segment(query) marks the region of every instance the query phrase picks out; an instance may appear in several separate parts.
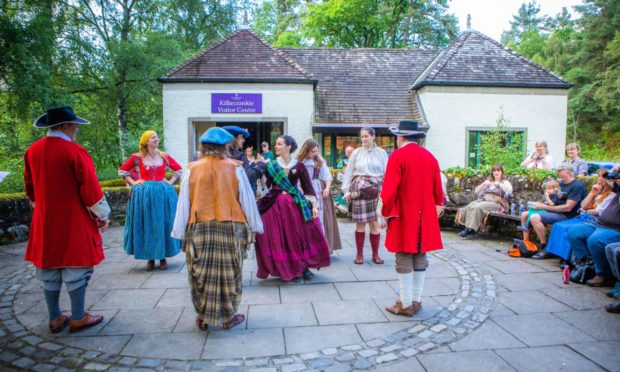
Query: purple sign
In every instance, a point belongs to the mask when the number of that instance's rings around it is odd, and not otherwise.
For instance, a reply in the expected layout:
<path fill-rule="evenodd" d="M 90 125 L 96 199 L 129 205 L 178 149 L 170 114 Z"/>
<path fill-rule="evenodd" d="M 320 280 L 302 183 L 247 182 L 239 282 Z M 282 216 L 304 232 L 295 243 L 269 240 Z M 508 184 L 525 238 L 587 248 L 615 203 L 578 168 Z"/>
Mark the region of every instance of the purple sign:
<path fill-rule="evenodd" d="M 248 93 L 212 93 L 211 98 L 211 113 L 228 114 L 247 114 L 262 113 L 262 94 Z"/>

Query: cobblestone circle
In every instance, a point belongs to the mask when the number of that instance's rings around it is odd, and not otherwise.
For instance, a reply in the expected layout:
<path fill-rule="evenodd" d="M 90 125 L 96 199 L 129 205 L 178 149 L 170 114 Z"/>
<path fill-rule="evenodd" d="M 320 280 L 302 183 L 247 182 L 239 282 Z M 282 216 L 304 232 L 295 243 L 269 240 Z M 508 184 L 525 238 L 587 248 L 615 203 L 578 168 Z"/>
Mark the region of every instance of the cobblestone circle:
<path fill-rule="evenodd" d="M 457 340 L 472 332 L 486 320 L 496 299 L 496 285 L 491 275 L 476 263 L 463 257 L 457 253 L 444 250 L 431 255 L 436 258 L 447 262 L 457 271 L 460 282 L 459 291 L 450 305 L 431 317 L 412 327 L 366 342 L 334 348 L 327 348 L 309 353 L 268 357 L 219 360 L 196 359 L 192 360 L 157 359 L 108 354 L 69 346 L 55 340 L 47 339 L 33 333 L 16 319 L 13 304 L 23 284 L 28 282 L 33 276 L 32 268 L 25 265 L 11 274 L 0 278 L 0 366 L 7 370 L 62 371 L 78 370 L 111 371 L 129 371 L 176 370 L 180 371 L 209 370 L 244 371 L 280 371 L 287 372 L 313 370 L 336 371 L 364 370 L 399 362 Z"/>

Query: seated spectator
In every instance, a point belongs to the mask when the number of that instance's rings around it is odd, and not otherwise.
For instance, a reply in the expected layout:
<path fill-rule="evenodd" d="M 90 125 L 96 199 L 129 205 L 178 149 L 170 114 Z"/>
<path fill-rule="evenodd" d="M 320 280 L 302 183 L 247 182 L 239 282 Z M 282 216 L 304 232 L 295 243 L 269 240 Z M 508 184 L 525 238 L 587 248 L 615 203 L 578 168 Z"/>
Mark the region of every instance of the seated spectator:
<path fill-rule="evenodd" d="M 608 206 L 600 212 L 598 220 L 594 223 L 587 223 L 576 226 L 568 231 L 568 240 L 573 249 L 573 255 L 576 260 L 579 260 L 585 256 L 589 256 L 594 260 L 596 275 L 593 279 L 588 280 L 586 284 L 596 287 L 607 286 L 613 285 L 613 277 L 610 265 L 606 257 L 605 246 L 612 243 L 620 242 L 620 199 L 615 196 Z M 617 195 L 620 190 L 620 179 L 615 179 L 613 189 Z M 612 171 L 616 174 L 620 170 L 620 166 L 616 166 Z"/>
<path fill-rule="evenodd" d="M 465 226 L 465 229 L 459 233 L 459 236 L 464 238 L 477 236 L 477 232 L 487 212 L 497 211 L 504 212 L 508 210 L 508 199 L 512 194 L 512 186 L 509 181 L 505 178 L 503 166 L 499 164 L 495 164 L 492 169 L 491 175 L 481 184 L 476 187 L 473 191 L 478 195 L 478 199 L 469 204 L 465 207 L 458 210 L 455 221 L 457 223 Z"/>
<path fill-rule="evenodd" d="M 543 140 L 544 141 L 538 141 L 535 145 L 536 150 L 521 163 L 521 167 L 528 169 L 536 168 L 541 169 L 551 170 L 554 166 L 553 157 L 549 153 L 548 149 L 547 142 Z"/>
<path fill-rule="evenodd" d="M 608 296 L 616 299 L 620 299 L 620 243 L 613 243 L 606 246 L 605 250 L 608 262 L 611 268 L 612 272 L 616 279 L 615 286 L 610 290 L 607 293 Z M 614 313 L 620 313 L 620 300 L 606 306 L 606 311 Z"/>
<path fill-rule="evenodd" d="M 583 184 L 575 179 L 572 167 L 568 165 L 561 165 L 557 170 L 557 176 L 560 181 L 560 196 L 557 205 L 551 206 L 541 202 L 534 203 L 533 209 L 548 211 L 543 214 L 536 214 L 530 217 L 531 224 L 540 242 L 539 247 L 538 258 L 551 258 L 552 256 L 546 252 L 547 238 L 547 234 L 546 225 L 550 225 L 573 218 L 579 214 L 580 203 L 584 198 L 586 193 Z"/>
<path fill-rule="evenodd" d="M 440 172 L 440 174 L 442 185 L 443 195 L 444 193 L 443 202 L 443 203 L 444 208 L 450 201 L 449 196 L 447 191 L 447 187 L 448 179 L 446 175 L 442 172 Z"/>
<path fill-rule="evenodd" d="M 351 155 L 354 150 L 354 148 L 350 146 L 349 146 L 345 148 L 345 155 L 346 157 L 341 159 L 338 163 L 336 167 L 338 169 L 345 169 L 348 164 L 349 159 Z"/>
<path fill-rule="evenodd" d="M 563 161 L 562 164 L 567 164 L 573 166 L 575 176 L 586 176 L 588 173 L 588 164 L 582 159 L 579 156 L 581 150 L 579 145 L 576 143 L 569 143 L 566 148 L 568 159 Z"/>
<path fill-rule="evenodd" d="M 560 192 L 560 187 L 558 182 L 552 179 L 550 179 L 544 183 L 545 189 L 544 198 L 543 202 L 547 205 L 552 206 L 559 204 Z M 521 214 L 521 225 L 517 228 L 525 233 L 529 232 L 531 226 L 530 219 L 532 215 L 536 214 L 547 213 L 543 210 L 538 210 L 533 209 L 526 211 Z M 529 235 L 524 240 L 529 240 Z"/>
<path fill-rule="evenodd" d="M 613 186 L 613 181 L 605 180 L 604 175 L 609 172 L 607 169 L 600 169 L 598 173 L 599 177 L 598 181 L 592 188 L 591 192 L 585 197 L 581 203 L 580 215 L 572 219 L 554 224 L 551 231 L 546 249 L 546 252 L 560 257 L 564 261 L 569 261 L 572 250 L 567 238 L 567 234 L 570 229 L 577 225 L 588 222 L 596 222 L 601 211 L 606 208 L 616 195 L 612 190 Z M 537 259 L 544 258 L 536 254 L 533 258 Z"/>

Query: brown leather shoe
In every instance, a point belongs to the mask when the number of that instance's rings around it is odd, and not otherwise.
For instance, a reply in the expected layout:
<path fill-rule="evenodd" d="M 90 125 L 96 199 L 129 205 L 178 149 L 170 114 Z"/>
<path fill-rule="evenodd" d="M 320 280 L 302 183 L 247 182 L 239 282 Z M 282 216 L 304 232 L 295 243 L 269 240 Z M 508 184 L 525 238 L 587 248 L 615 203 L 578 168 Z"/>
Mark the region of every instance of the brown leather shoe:
<path fill-rule="evenodd" d="M 148 272 L 153 271 L 155 266 L 155 264 L 154 260 L 150 260 L 147 262 L 146 271 Z"/>
<path fill-rule="evenodd" d="M 378 254 L 374 255 L 373 253 L 372 261 L 376 264 L 381 265 L 379 264 L 384 264 L 384 260 L 380 258 Z"/>
<path fill-rule="evenodd" d="M 167 270 L 168 266 L 168 264 L 166 260 L 165 259 L 161 259 L 163 260 L 160 260 L 160 269 L 163 270 Z"/>
<path fill-rule="evenodd" d="M 421 303 L 414 301 L 413 300 L 412 305 L 406 308 L 403 308 L 401 300 L 397 300 L 395 306 L 386 306 L 386 311 L 396 315 L 401 315 L 411 317 L 416 313 L 420 311 L 421 307 Z"/>
<path fill-rule="evenodd" d="M 70 318 L 63 314 L 57 319 L 48 321 L 48 324 L 50 331 L 55 334 L 61 332 L 70 322 Z"/>
<path fill-rule="evenodd" d="M 76 332 L 80 330 L 94 326 L 102 322 L 104 317 L 100 315 L 90 315 L 89 313 L 85 313 L 84 317 L 79 320 L 71 320 L 70 323 L 69 330 L 71 333 Z"/>
<path fill-rule="evenodd" d="M 586 282 L 587 285 L 595 287 L 609 287 L 613 286 L 614 282 L 614 280 L 606 278 L 602 276 L 596 275 L 595 277 L 587 281 Z"/>

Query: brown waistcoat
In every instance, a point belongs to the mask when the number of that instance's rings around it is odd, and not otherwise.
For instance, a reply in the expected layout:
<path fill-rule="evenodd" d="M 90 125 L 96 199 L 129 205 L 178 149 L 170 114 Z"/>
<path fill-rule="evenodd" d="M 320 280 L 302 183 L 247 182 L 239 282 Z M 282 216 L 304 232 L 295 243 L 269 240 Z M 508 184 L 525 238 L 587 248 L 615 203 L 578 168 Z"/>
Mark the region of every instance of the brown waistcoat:
<path fill-rule="evenodd" d="M 247 222 L 239 201 L 239 182 L 236 176 L 237 163 L 230 159 L 221 159 L 214 156 L 207 156 L 188 165 L 190 172 L 190 197 L 191 205 L 190 210 L 189 223 L 215 221 Z"/>

